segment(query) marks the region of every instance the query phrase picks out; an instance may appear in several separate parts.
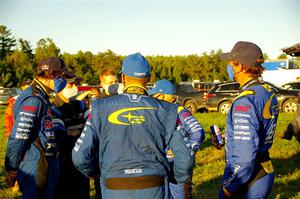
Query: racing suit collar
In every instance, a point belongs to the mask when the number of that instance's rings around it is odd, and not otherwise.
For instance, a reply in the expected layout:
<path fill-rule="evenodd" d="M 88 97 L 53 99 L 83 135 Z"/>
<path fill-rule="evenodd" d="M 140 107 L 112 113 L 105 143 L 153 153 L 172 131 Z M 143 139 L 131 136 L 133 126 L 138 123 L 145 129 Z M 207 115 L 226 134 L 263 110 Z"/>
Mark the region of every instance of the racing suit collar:
<path fill-rule="evenodd" d="M 49 89 L 47 91 L 47 89 L 40 81 L 35 78 L 33 81 L 33 84 L 31 85 L 35 85 L 35 87 L 41 91 L 45 96 L 49 97 L 50 96 L 48 91 Z"/>
<path fill-rule="evenodd" d="M 137 94 L 148 95 L 147 89 L 145 87 L 138 85 L 130 85 L 125 88 L 124 89 L 124 93 L 133 93 Z"/>
<path fill-rule="evenodd" d="M 252 78 L 250 79 L 240 86 L 240 92 L 244 91 L 245 90 L 249 87 L 256 84 L 261 84 L 262 83 L 260 79 L 256 78 Z"/>

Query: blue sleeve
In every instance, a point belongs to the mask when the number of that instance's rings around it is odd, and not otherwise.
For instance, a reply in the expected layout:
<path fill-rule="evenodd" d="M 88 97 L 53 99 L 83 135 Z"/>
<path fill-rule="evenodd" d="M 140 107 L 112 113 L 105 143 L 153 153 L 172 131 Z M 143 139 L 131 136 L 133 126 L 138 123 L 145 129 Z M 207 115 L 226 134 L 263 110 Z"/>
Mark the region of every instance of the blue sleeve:
<path fill-rule="evenodd" d="M 41 124 L 41 119 L 44 108 L 41 100 L 36 97 L 29 97 L 19 104 L 15 103 L 14 114 L 14 125 L 7 143 L 7 151 L 5 157 L 5 166 L 7 171 L 18 170 L 19 165 L 29 147 L 39 133 L 35 129 L 38 127 L 36 126 Z"/>
<path fill-rule="evenodd" d="M 192 149 L 192 153 L 194 153 L 199 149 L 200 145 L 205 138 L 205 133 L 203 128 L 196 118 L 193 116 L 189 110 L 180 106 L 178 116 L 179 116 L 179 120 L 183 128 L 183 132 L 185 132 L 185 136 L 187 140 L 186 140 L 188 148 Z"/>
<path fill-rule="evenodd" d="M 97 109 L 97 103 L 93 103 L 90 111 L 87 117 L 87 120 L 85 126 L 72 151 L 72 159 L 75 166 L 80 172 L 89 177 L 96 177 L 100 175 L 99 162 L 99 141 L 98 134 L 100 130 L 100 122 L 99 113 Z"/>
<path fill-rule="evenodd" d="M 226 132 L 228 139 L 226 144 L 230 149 L 225 150 L 231 150 L 231 154 L 230 157 L 226 157 L 227 159 L 227 163 L 225 169 L 223 180 L 223 186 L 231 192 L 235 192 L 243 185 L 247 183 L 251 176 L 253 172 L 254 168 L 256 155 L 259 147 L 259 138 L 258 133 L 260 126 L 259 118 L 256 111 L 255 106 L 247 97 L 243 97 L 236 100 L 233 104 L 230 114 L 230 124 L 228 124 L 229 121 L 227 120 L 227 125 L 231 125 Z"/>
<path fill-rule="evenodd" d="M 182 133 L 176 130 L 173 135 L 170 141 L 169 145 L 174 155 L 174 160 L 173 158 L 174 166 L 174 176 L 175 180 L 179 183 L 183 183 L 191 177 L 194 164 L 194 156 L 190 155 L 190 151 L 186 146 Z"/>

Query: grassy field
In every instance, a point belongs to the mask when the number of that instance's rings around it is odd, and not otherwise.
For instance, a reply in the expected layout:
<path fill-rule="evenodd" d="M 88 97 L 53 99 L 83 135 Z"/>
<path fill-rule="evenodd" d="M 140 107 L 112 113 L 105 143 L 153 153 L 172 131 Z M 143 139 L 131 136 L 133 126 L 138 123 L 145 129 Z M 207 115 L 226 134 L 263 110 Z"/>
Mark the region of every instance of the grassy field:
<path fill-rule="evenodd" d="M 0 106 L 0 199 L 19 198 L 21 198 L 21 194 L 19 192 L 15 192 L 9 189 L 6 189 L 5 186 L 4 180 L 5 172 L 4 163 L 4 159 L 6 147 L 6 142 L 4 126 L 4 120 L 5 110 L 5 106 L 1 105 Z"/>
<path fill-rule="evenodd" d="M 196 164 L 194 170 L 194 174 L 193 181 L 194 185 L 193 190 L 193 196 L 197 199 L 212 199 L 217 198 L 221 178 L 225 164 L 224 157 L 224 150 L 218 150 L 212 147 L 210 141 L 210 133 L 209 126 L 212 124 L 216 124 L 221 127 L 221 130 L 225 128 L 225 123 L 226 117 L 215 113 L 204 113 L 195 115 L 207 132 L 205 140 L 196 156 Z M 276 131 L 274 143 L 271 151 L 271 155 L 276 175 L 275 185 L 274 185 L 273 190 L 269 198 L 283 199 L 288 198 L 300 198 L 300 144 L 294 139 L 291 141 L 282 140 L 277 138 L 279 133 L 283 132 L 289 122 L 293 117 L 293 115 L 281 113 Z M 2 106 L 0 109 L 0 199 L 9 198 L 20 198 L 20 194 L 11 191 L 5 188 L 4 183 L 4 158 L 6 143 L 4 132 L 4 109 Z M 91 190 L 93 196 L 95 191 Z"/>

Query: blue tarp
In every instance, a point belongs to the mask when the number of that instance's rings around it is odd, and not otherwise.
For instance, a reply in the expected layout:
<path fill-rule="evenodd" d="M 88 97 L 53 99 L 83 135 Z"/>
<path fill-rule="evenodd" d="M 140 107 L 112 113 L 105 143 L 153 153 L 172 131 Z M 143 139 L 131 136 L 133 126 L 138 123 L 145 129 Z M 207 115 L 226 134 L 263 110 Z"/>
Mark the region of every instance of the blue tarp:
<path fill-rule="evenodd" d="M 286 64 L 287 65 L 286 61 L 276 61 L 274 62 L 266 62 L 261 65 L 267 70 L 278 70 L 278 66 L 280 68 L 287 68 Z"/>

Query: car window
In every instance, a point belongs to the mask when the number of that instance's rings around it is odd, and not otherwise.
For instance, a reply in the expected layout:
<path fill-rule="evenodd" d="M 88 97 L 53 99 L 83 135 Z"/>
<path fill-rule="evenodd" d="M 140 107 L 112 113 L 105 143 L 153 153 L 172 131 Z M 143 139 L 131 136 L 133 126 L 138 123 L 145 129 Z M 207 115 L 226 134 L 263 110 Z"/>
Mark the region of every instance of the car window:
<path fill-rule="evenodd" d="M 9 94 L 9 91 L 6 89 L 1 89 L 0 92 L 0 94 L 7 95 Z"/>
<path fill-rule="evenodd" d="M 295 82 L 297 83 L 288 83 L 281 86 L 285 89 L 291 90 L 295 89 L 300 90 L 300 82 Z"/>
<path fill-rule="evenodd" d="M 13 95 L 17 95 L 17 90 L 15 89 L 10 89 L 10 94 Z"/>
<path fill-rule="evenodd" d="M 210 89 L 209 89 L 208 93 L 215 92 L 219 87 L 219 85 L 216 85 L 214 86 Z"/>
<path fill-rule="evenodd" d="M 300 83 L 296 83 L 293 85 L 293 89 L 300 89 Z"/>
<path fill-rule="evenodd" d="M 192 85 L 178 85 L 177 88 L 177 92 L 179 93 L 186 92 L 184 93 L 191 92 L 195 92 L 195 91 Z"/>
<path fill-rule="evenodd" d="M 239 90 L 239 84 L 223 84 L 222 86 L 221 84 L 218 90 L 218 92 L 223 92 L 234 91 L 238 92 Z"/>
<path fill-rule="evenodd" d="M 196 82 L 198 83 L 193 83 L 193 86 L 195 90 L 204 92 L 208 91 L 217 84 L 213 82 Z"/>
<path fill-rule="evenodd" d="M 3 95 L 17 95 L 17 93 L 16 89 L 12 88 L 1 88 L 0 90 L 0 94 Z"/>
<path fill-rule="evenodd" d="M 293 87 L 291 84 L 286 84 L 281 86 L 285 89 L 286 89 L 290 90 L 294 88 Z"/>

